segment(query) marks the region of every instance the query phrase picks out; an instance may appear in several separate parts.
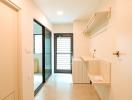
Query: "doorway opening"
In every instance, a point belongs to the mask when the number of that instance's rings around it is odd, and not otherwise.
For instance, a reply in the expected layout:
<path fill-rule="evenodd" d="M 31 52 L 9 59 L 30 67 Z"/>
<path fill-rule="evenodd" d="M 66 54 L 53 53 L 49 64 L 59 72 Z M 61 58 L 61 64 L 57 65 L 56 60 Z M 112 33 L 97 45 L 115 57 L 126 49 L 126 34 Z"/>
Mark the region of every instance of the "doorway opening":
<path fill-rule="evenodd" d="M 54 72 L 57 73 L 72 73 L 72 63 L 73 47 L 73 34 L 71 33 L 55 33 L 54 36 Z"/>

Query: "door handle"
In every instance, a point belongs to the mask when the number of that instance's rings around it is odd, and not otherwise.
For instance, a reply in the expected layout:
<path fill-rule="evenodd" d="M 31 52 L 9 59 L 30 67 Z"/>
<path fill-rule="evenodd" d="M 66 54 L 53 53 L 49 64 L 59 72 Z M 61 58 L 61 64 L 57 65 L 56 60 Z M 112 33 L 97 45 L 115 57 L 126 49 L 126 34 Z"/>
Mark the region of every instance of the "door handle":
<path fill-rule="evenodd" d="M 120 52 L 119 51 L 115 51 L 114 53 L 113 51 L 113 55 L 118 56 L 116 57 L 120 57 Z"/>

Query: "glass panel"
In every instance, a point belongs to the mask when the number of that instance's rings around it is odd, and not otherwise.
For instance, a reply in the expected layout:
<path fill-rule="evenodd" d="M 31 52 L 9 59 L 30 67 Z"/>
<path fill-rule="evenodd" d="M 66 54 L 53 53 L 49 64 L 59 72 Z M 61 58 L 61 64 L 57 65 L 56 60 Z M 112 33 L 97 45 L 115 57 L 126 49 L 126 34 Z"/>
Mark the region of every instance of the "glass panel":
<path fill-rule="evenodd" d="M 51 70 L 52 72 L 51 67 L 51 33 L 47 28 L 45 31 L 45 79 L 46 81 L 51 74 Z"/>
<path fill-rule="evenodd" d="M 35 35 L 35 53 L 37 54 L 41 53 L 42 55 L 42 35 Z"/>
<path fill-rule="evenodd" d="M 57 54 L 57 69 L 60 70 L 70 70 L 71 68 L 71 54 Z"/>
<path fill-rule="evenodd" d="M 33 33 L 36 34 L 42 34 L 42 26 L 35 22 L 33 22 Z"/>
<path fill-rule="evenodd" d="M 59 35 L 60 34 L 55 34 L 56 35 L 55 38 L 56 46 L 55 50 L 56 48 L 55 53 L 56 60 L 55 63 L 56 64 L 55 71 L 58 72 L 71 72 L 71 64 L 72 50 L 72 35 L 70 34 L 65 34 L 67 35 L 63 34 Z"/>
<path fill-rule="evenodd" d="M 71 38 L 69 37 L 58 37 L 57 40 L 57 53 L 71 53 Z"/>
<path fill-rule="evenodd" d="M 43 81 L 42 68 L 42 26 L 41 26 L 35 22 L 34 23 L 33 29 L 34 35 L 34 90 L 36 90 L 40 85 Z"/>

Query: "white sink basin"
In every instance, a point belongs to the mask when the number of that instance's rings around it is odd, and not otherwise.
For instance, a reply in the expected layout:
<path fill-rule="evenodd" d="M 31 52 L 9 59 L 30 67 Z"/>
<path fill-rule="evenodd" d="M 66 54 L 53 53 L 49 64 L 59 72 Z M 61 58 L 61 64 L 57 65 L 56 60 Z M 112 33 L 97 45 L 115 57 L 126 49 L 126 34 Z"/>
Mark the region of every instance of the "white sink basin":
<path fill-rule="evenodd" d="M 94 60 L 98 60 L 100 59 L 89 57 L 87 57 L 81 56 L 80 59 L 86 62 L 89 61 Z"/>

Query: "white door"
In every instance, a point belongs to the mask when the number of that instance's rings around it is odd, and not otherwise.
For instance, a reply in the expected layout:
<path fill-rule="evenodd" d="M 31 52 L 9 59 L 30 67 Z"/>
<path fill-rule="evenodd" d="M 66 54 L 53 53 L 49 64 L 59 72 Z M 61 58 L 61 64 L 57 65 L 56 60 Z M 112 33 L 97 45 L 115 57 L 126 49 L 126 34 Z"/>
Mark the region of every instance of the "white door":
<path fill-rule="evenodd" d="M 0 1 L 0 100 L 18 100 L 17 96 L 18 94 L 18 82 L 17 84 L 18 79 L 18 75 L 17 71 L 18 65 L 18 44 L 17 40 L 18 26 L 18 18 L 17 11 L 13 8 L 11 6 L 7 5 L 4 3 Z"/>
<path fill-rule="evenodd" d="M 119 50 L 120 54 L 120 57 L 113 56 L 114 60 L 113 58 L 112 75 L 112 91 L 113 89 L 112 99 L 110 100 L 132 100 L 132 9 L 132 1 L 130 0 L 116 0 L 116 3 L 114 11 L 115 11 L 115 17 L 114 24 L 113 24 L 116 42 L 116 45 L 115 50 Z"/>

